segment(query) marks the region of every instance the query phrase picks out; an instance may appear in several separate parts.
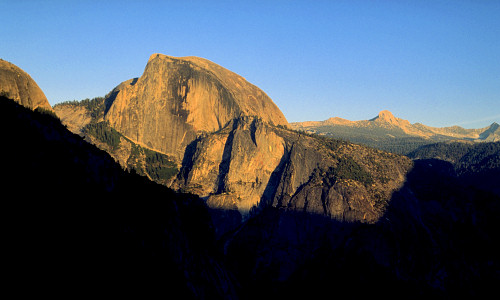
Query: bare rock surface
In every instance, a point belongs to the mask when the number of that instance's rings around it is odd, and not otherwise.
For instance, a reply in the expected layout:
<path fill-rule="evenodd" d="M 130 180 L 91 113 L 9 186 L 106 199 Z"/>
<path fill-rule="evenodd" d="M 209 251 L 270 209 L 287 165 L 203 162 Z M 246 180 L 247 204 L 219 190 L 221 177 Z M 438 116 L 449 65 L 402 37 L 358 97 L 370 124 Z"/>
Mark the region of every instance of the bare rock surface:
<path fill-rule="evenodd" d="M 54 108 L 55 113 L 60 119 L 63 124 L 65 124 L 70 131 L 77 134 L 80 134 L 82 129 L 92 121 L 92 118 L 85 107 L 81 106 L 73 105 L 56 105 Z"/>
<path fill-rule="evenodd" d="M 373 149 L 340 141 L 334 142 L 330 140 L 304 135 L 268 124 L 252 118 L 243 118 L 234 121 L 221 131 L 198 139 L 188 148 L 180 173 L 174 186 L 210 199 L 209 204 L 215 207 L 226 206 L 230 195 L 231 205 L 245 215 L 252 207 L 271 206 L 288 210 L 313 213 L 344 221 L 375 222 L 384 212 L 393 193 L 404 184 L 405 176 L 412 166 L 411 160 L 405 157 L 387 153 Z M 226 194 L 223 204 L 217 204 L 213 195 Z"/>
<path fill-rule="evenodd" d="M 267 122 L 277 125 L 289 125 L 279 109 L 266 94 L 240 76 L 207 60 L 193 57 L 181 58 L 176 58 L 160 54 L 153 54 L 150 58 L 143 74 L 140 78 L 122 84 L 113 91 L 112 96 L 108 101 L 105 119 L 117 130 L 132 140 L 141 143 L 165 153 L 182 158 L 186 147 L 190 143 L 201 133 L 220 130 L 232 120 L 241 116 L 258 116 Z"/>
<path fill-rule="evenodd" d="M 13 100 L 20 104 L 33 110 L 40 108 L 47 110 L 52 111 L 52 108 L 43 92 L 32 78 L 25 71 L 13 64 L 4 60 L 0 59 L 0 95 Z"/>

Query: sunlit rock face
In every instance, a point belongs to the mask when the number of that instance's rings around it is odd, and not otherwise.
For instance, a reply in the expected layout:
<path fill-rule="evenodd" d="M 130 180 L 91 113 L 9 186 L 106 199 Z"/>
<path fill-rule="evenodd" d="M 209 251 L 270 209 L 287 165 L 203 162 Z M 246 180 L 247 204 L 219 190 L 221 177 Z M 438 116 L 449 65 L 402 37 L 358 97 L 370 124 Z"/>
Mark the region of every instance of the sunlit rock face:
<path fill-rule="evenodd" d="M 115 89 L 108 100 L 105 118 L 115 129 L 134 141 L 165 153 L 170 154 L 182 159 L 186 146 L 202 133 L 214 132 L 221 129 L 232 120 L 241 116 L 257 116 L 266 122 L 277 125 L 289 125 L 281 112 L 268 96 L 257 87 L 249 83 L 242 77 L 207 60 L 195 57 L 176 58 L 160 54 L 153 54 L 150 58 L 142 76 L 136 80 L 131 80 L 122 84 Z"/>
<path fill-rule="evenodd" d="M 51 106 L 48 101 L 45 95 L 34 80 L 24 71 L 15 65 L 0 58 L 0 95 L 13 100 L 20 104 L 33 110 L 39 108 L 48 110 L 52 110 Z"/>
<path fill-rule="evenodd" d="M 272 126 L 258 119 L 248 117 L 235 119 L 221 131 L 202 138 L 195 142 L 192 148 L 188 149 L 182 170 L 177 183 L 180 187 L 188 188 L 192 192 L 205 197 L 218 194 L 226 194 L 231 197 L 235 207 L 241 211 L 249 211 L 252 206 L 258 205 L 265 192 L 269 187 L 269 181 L 273 173 L 279 166 L 285 152 L 285 140 L 277 134 Z M 215 206 L 220 206 L 215 201 L 209 201 Z M 222 205 L 226 208 L 227 204 Z"/>
<path fill-rule="evenodd" d="M 375 222 L 383 215 L 393 192 L 397 191 L 404 183 L 405 177 L 413 165 L 408 158 L 345 142 L 338 141 L 334 142 L 304 135 L 271 125 L 254 118 L 241 118 L 233 121 L 221 131 L 199 138 L 188 147 L 179 176 L 174 184 L 176 188 L 180 188 L 207 198 L 209 206 L 222 209 L 236 209 L 243 213 L 247 212 L 253 207 L 271 206 L 282 209 L 316 214 L 343 221 Z"/>

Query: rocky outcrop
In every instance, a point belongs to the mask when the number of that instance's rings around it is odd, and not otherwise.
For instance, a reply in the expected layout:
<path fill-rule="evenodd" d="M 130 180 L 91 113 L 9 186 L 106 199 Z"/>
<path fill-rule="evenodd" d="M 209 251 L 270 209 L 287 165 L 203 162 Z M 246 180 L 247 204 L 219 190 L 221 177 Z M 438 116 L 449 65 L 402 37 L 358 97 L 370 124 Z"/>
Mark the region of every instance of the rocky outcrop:
<path fill-rule="evenodd" d="M 341 221 L 355 221 L 372 222 L 377 221 L 385 210 L 393 192 L 399 189 L 404 182 L 405 175 L 411 168 L 411 162 L 403 157 L 395 156 L 388 156 L 370 149 L 350 144 L 345 144 L 333 151 L 326 147 L 318 151 L 313 151 L 302 145 L 296 145 L 290 152 L 289 163 L 284 167 L 272 202 L 274 207 L 284 207 L 298 211 L 305 211 L 322 215 Z"/>
<path fill-rule="evenodd" d="M 480 140 L 483 140 L 487 142 L 495 142 L 500 141 L 500 126 L 498 123 L 494 122 L 494 123 L 490 125 L 490 127 L 481 133 L 479 137 Z"/>
<path fill-rule="evenodd" d="M 43 92 L 32 78 L 24 71 L 15 65 L 0 58 L 0 96 L 13 100 L 20 104 L 33 110 L 40 108 L 47 110 L 52 111 L 52 108 Z"/>
<path fill-rule="evenodd" d="M 65 124 L 70 131 L 77 134 L 81 134 L 81 130 L 92 121 L 92 118 L 88 111 L 85 107 L 76 105 L 55 105 L 54 110 L 56 114 L 60 119 L 63 124 Z"/>
<path fill-rule="evenodd" d="M 143 74 L 140 78 L 123 83 L 115 89 L 107 100 L 105 119 L 114 128 L 132 140 L 171 155 L 182 158 L 186 147 L 201 134 L 220 130 L 233 120 L 241 116 L 258 116 L 266 122 L 277 125 L 288 125 L 287 121 L 281 112 L 267 95 L 242 77 L 207 60 L 194 57 L 176 58 L 160 54 L 153 54 L 150 58 Z"/>
<path fill-rule="evenodd" d="M 217 194 L 226 193 L 233 196 L 235 205 L 239 210 L 248 212 L 252 206 L 258 205 L 268 186 L 269 181 L 273 173 L 280 164 L 285 151 L 285 140 L 277 134 L 272 126 L 259 119 L 247 117 L 242 117 L 232 121 L 222 130 L 197 140 L 187 149 L 177 185 L 201 196 L 206 197 Z"/>

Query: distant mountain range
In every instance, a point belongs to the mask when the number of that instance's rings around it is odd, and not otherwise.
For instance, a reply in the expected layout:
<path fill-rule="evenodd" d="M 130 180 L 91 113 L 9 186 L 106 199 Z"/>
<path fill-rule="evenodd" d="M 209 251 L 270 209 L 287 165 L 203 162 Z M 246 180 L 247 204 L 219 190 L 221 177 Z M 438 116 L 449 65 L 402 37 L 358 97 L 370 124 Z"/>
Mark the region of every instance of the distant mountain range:
<path fill-rule="evenodd" d="M 324 121 L 311 121 L 291 123 L 290 125 L 293 129 L 332 137 L 345 139 L 356 143 L 360 143 L 401 154 L 406 154 L 414 150 L 423 145 L 439 142 L 450 141 L 462 141 L 491 142 L 500 141 L 500 124 L 494 123 L 487 127 L 478 129 L 466 129 L 459 126 L 445 127 L 432 127 L 418 123 L 412 124 L 406 120 L 395 117 L 390 111 L 385 110 L 380 112 L 377 116 L 369 120 L 352 121 L 336 117 L 331 118 Z"/>

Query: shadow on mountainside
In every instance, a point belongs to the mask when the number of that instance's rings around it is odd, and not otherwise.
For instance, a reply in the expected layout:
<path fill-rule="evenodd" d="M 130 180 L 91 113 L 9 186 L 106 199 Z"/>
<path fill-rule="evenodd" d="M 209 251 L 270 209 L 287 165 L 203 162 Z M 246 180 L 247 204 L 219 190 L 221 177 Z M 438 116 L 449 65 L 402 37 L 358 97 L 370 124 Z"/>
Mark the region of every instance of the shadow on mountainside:
<path fill-rule="evenodd" d="M 440 298 L 485 296 L 492 292 L 500 281 L 499 248 L 496 241 L 498 234 L 495 219 L 500 211 L 500 199 L 493 194 L 469 187 L 463 187 L 454 175 L 450 164 L 439 160 L 416 161 L 403 187 L 394 193 L 386 213 L 374 224 L 339 222 L 320 215 L 290 211 L 268 207 L 264 208 L 235 231 L 228 234 L 219 241 L 224 250 L 227 264 L 239 280 L 243 298 L 253 298 L 263 294 L 284 297 L 335 295 L 355 299 L 378 296 L 389 298 Z"/>
<path fill-rule="evenodd" d="M 224 146 L 223 152 L 222 159 L 219 165 L 219 168 L 217 180 L 217 193 L 221 193 L 224 191 L 226 183 L 225 182 L 226 177 L 229 172 L 229 168 L 230 164 L 232 149 L 235 129 L 238 127 L 238 120 L 234 120 L 232 125 L 232 129 L 229 134 Z"/>

